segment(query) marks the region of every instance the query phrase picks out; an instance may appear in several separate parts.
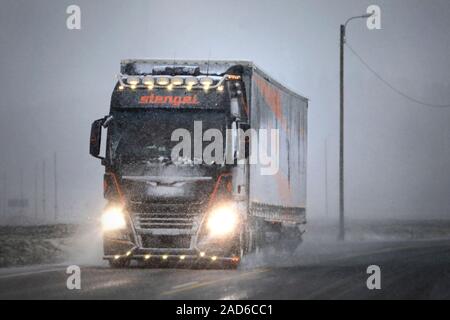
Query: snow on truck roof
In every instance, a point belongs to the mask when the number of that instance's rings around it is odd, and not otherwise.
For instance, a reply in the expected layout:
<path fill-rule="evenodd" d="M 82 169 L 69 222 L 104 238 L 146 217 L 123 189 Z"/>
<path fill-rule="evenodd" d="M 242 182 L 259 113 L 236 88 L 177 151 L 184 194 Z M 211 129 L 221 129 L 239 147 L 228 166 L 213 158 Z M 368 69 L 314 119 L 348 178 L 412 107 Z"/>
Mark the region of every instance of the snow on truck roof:
<path fill-rule="evenodd" d="M 245 67 L 252 67 L 253 63 L 249 61 L 237 61 L 199 60 L 171 60 L 157 59 L 153 60 L 141 59 L 129 59 L 121 61 L 121 72 L 127 74 L 127 72 L 133 71 L 137 74 L 150 74 L 155 68 L 172 67 L 176 66 L 179 67 L 195 67 L 199 69 L 200 74 L 218 75 L 222 75 L 230 68 L 237 65 L 241 65 Z"/>
<path fill-rule="evenodd" d="M 124 75 L 138 75 L 153 74 L 156 70 L 156 72 L 175 67 L 184 68 L 184 72 L 195 72 L 204 75 L 223 75 L 231 68 L 235 66 L 241 66 L 250 70 L 255 71 L 267 80 L 275 85 L 288 92 L 308 102 L 308 98 L 287 87 L 271 77 L 254 63 L 252 61 L 242 60 L 182 60 L 150 59 L 126 59 L 121 61 L 120 73 Z"/>

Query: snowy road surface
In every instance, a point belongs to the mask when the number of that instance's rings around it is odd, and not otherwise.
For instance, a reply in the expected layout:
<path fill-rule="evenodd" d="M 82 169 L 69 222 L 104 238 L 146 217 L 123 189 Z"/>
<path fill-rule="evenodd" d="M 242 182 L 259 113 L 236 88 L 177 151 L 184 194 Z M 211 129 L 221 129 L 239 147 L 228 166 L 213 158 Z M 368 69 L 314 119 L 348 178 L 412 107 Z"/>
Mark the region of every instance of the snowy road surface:
<path fill-rule="evenodd" d="M 367 298 L 382 299 L 405 299 L 429 298 L 450 299 L 450 240 L 436 240 L 413 242 L 383 242 L 338 244 L 314 243 L 306 244 L 292 257 L 278 256 L 273 253 L 267 253 L 263 256 L 249 257 L 238 270 L 155 269 L 139 267 L 132 267 L 128 269 L 113 269 L 101 264 L 95 266 L 81 265 L 81 290 L 68 290 L 66 286 L 66 265 L 52 265 L 17 268 L 0 269 L 0 299 L 7 299 L 165 299 L 363 299 Z M 381 290 L 368 290 L 366 284 L 368 276 L 366 272 L 368 266 L 376 264 L 381 268 Z"/>

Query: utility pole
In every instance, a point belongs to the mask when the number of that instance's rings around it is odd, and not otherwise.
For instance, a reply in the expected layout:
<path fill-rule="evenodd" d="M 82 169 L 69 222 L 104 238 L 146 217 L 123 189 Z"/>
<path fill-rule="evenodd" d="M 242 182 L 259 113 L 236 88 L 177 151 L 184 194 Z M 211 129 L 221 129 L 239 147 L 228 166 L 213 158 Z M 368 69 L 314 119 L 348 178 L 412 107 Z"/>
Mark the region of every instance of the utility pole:
<path fill-rule="evenodd" d="M 42 166 L 42 202 L 43 214 L 43 218 L 45 219 L 47 215 L 46 214 L 46 163 L 44 159 Z"/>
<path fill-rule="evenodd" d="M 1 203 L 0 208 L 1 212 L 1 216 L 5 217 L 6 218 L 7 197 L 7 183 L 6 172 L 3 172 L 2 179 L 2 188 Z"/>
<path fill-rule="evenodd" d="M 24 214 L 24 197 L 23 180 L 23 168 L 20 168 L 20 215 L 21 215 L 20 219 L 22 219 Z"/>
<path fill-rule="evenodd" d="M 9 194 L 8 185 L 8 179 L 6 171 L 4 174 L 4 200 L 5 198 L 4 205 L 4 215 L 6 218 L 9 213 L 8 198 Z"/>
<path fill-rule="evenodd" d="M 373 13 L 352 17 L 347 20 L 344 24 L 340 26 L 340 129 L 339 172 L 339 231 L 338 240 L 345 240 L 345 226 L 344 203 L 344 47 L 346 39 L 346 32 L 347 24 L 352 20 L 360 18 L 367 18 L 371 17 L 375 13 Z"/>
<path fill-rule="evenodd" d="M 55 151 L 54 156 L 54 217 L 55 223 L 58 219 L 58 188 L 57 169 L 57 155 Z"/>
<path fill-rule="evenodd" d="M 340 241 L 345 239 L 344 196 L 344 52 L 345 32 L 346 26 L 341 24 L 340 29 L 340 139 L 339 162 L 339 235 L 338 237 Z"/>
<path fill-rule="evenodd" d="M 38 219 L 38 164 L 35 165 L 34 178 L 34 219 L 36 223 Z"/>
<path fill-rule="evenodd" d="M 325 160 L 324 158 L 325 164 L 325 173 L 324 171 L 325 177 L 325 210 L 327 218 L 329 215 L 328 196 L 328 149 L 328 139 L 326 139 L 325 142 Z"/>

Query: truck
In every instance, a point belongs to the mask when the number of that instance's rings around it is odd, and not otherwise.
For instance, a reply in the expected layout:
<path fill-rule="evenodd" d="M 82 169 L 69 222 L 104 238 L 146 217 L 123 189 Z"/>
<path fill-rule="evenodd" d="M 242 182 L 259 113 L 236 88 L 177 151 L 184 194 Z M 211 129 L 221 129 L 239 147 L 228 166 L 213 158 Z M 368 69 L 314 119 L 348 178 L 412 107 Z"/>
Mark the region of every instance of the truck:
<path fill-rule="evenodd" d="M 120 73 L 112 93 L 109 114 L 91 123 L 90 154 L 99 159 L 105 168 L 103 181 L 106 204 L 101 216 L 104 257 L 112 267 L 128 267 L 132 261 L 158 265 L 183 263 L 237 267 L 244 256 L 268 245 L 291 252 L 301 243 L 306 221 L 307 116 L 308 99 L 286 88 L 249 61 L 152 60 L 131 59 L 121 61 Z M 107 140 L 102 146 L 102 134 Z"/>

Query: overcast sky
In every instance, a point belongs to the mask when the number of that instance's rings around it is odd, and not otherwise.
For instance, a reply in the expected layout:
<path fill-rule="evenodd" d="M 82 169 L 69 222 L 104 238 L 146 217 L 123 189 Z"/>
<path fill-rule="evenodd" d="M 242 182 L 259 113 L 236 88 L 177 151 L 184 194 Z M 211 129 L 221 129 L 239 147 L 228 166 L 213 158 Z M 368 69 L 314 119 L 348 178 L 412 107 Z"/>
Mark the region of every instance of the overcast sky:
<path fill-rule="evenodd" d="M 20 192 L 19 173 L 23 167 L 25 193 L 32 203 L 35 170 L 38 165 L 40 175 L 43 160 L 47 161 L 49 207 L 53 206 L 51 172 L 54 151 L 58 153 L 61 213 L 66 217 L 83 219 L 98 212 L 103 205 L 102 190 L 103 166 L 88 154 L 88 141 L 91 122 L 107 113 L 112 89 L 122 58 L 233 59 L 252 60 L 276 79 L 309 98 L 308 210 L 310 217 L 325 217 L 325 147 L 328 151 L 328 172 L 329 218 L 337 216 L 339 96 L 339 25 L 351 16 L 365 13 L 367 7 L 372 4 L 380 5 L 382 12 L 382 30 L 368 30 L 364 20 L 354 21 L 348 27 L 348 42 L 382 77 L 401 90 L 418 99 L 437 104 L 450 104 L 450 0 L 392 0 L 388 1 L 334 0 L 247 1 L 243 0 L 137 1 L 34 1 L 2 0 L 0 14 L 0 175 L 6 174 L 8 198 L 17 197 Z M 369 218 L 450 218 L 450 108 L 431 108 L 412 103 L 389 89 L 368 71 L 351 53 L 346 51 L 346 206 L 348 216 Z M 72 3 L 81 6 L 81 30 L 67 30 L 65 9 Z"/>

